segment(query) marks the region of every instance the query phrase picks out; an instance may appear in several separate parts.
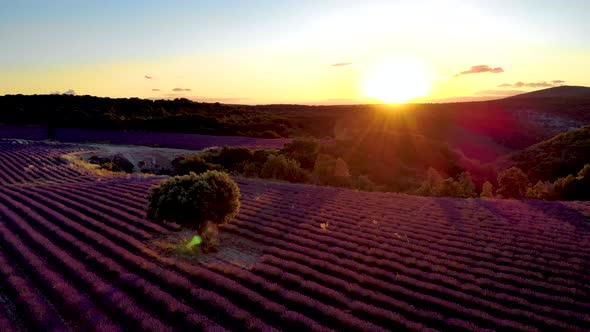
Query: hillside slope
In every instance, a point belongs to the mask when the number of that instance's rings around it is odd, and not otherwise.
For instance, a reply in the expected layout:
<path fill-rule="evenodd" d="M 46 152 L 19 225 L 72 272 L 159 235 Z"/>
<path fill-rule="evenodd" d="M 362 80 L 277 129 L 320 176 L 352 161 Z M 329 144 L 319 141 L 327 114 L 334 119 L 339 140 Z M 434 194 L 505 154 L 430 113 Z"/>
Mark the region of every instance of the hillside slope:
<path fill-rule="evenodd" d="M 578 202 L 559 202 L 441 199 L 267 182 L 261 180 L 237 179 L 242 195 L 240 212 L 235 221 L 222 227 L 221 250 L 215 261 L 176 257 L 155 244 L 177 235 L 174 225 L 160 226 L 144 219 L 147 189 L 163 179 L 154 177 L 100 176 L 86 174 L 59 161 L 59 154 L 85 148 L 71 145 L 0 140 L 0 294 L 4 305 L 0 307 L 0 330 L 86 330 L 98 327 L 102 330 L 176 330 L 329 331 L 444 330 L 451 331 L 512 330 L 590 330 L 590 228 L 588 224 L 590 204 Z M 36 173 L 21 173 L 32 164 Z"/>
<path fill-rule="evenodd" d="M 590 87 L 578 86 L 560 86 L 534 91 L 513 96 L 504 99 L 513 99 L 536 98 L 562 98 L 566 97 L 573 98 L 590 98 Z"/>
<path fill-rule="evenodd" d="M 497 162 L 498 169 L 504 169 L 512 166 L 516 166 L 520 168 L 528 174 L 533 183 L 539 180 L 548 181 L 552 181 L 560 177 L 564 177 L 570 174 L 576 175 L 582 168 L 586 164 L 590 164 L 590 126 L 560 134 L 552 138 L 532 146 L 524 150 L 513 153 L 502 159 Z"/>

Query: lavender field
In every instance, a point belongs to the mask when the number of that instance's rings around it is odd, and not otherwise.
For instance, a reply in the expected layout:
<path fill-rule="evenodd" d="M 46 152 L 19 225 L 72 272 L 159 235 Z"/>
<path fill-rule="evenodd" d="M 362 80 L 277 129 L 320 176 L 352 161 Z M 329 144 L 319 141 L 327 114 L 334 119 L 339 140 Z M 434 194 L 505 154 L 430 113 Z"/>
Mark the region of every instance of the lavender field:
<path fill-rule="evenodd" d="M 225 330 L 244 331 L 437 331 L 590 331 L 590 203 L 433 198 L 282 183 L 236 178 L 242 193 L 240 213 L 234 221 L 220 229 L 226 236 L 256 244 L 261 254 L 246 267 L 223 260 L 205 263 L 169 256 L 153 245 L 153 240 L 176 232 L 174 225 L 162 226 L 145 220 L 144 208 L 149 187 L 161 181 L 163 177 L 99 176 L 74 167 L 59 157 L 64 154 L 88 149 L 80 145 L 0 139 L 0 331 L 81 330 L 119 331 Z"/>
<path fill-rule="evenodd" d="M 238 136 L 222 136 L 176 133 L 133 131 L 109 130 L 99 129 L 57 128 L 53 139 L 64 142 L 82 143 L 89 142 L 115 144 L 138 145 L 163 147 L 181 149 L 198 150 L 210 147 L 233 146 L 238 146 L 252 148 L 281 148 L 286 143 L 292 141 L 287 138 L 269 139 Z M 47 126 L 28 126 L 0 124 L 0 138 L 38 140 L 45 140 L 49 139 Z"/>

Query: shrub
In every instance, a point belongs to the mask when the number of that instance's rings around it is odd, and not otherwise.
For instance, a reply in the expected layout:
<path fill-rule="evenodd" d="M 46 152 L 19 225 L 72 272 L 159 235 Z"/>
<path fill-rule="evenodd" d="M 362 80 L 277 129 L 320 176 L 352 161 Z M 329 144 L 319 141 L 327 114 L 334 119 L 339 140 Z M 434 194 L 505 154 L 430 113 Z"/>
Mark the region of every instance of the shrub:
<path fill-rule="evenodd" d="M 540 180 L 533 186 L 529 184 L 529 187 L 527 188 L 526 195 L 527 198 L 538 199 L 548 199 L 553 191 L 552 185 L 547 183 L 545 183 Z"/>
<path fill-rule="evenodd" d="M 427 174 L 426 178 L 420 187 L 416 190 L 415 194 L 423 196 L 438 196 L 443 181 L 442 177 L 436 169 L 431 167 L 427 170 Z"/>
<path fill-rule="evenodd" d="M 243 170 L 242 174 L 247 177 L 256 177 L 260 176 L 260 174 L 263 164 L 256 162 L 246 161 L 243 166 Z"/>
<path fill-rule="evenodd" d="M 199 174 L 209 170 L 209 164 L 200 156 L 195 154 L 193 155 L 181 156 L 176 158 L 172 161 L 172 165 L 175 175 L 183 175 L 188 174 L 192 172 Z"/>
<path fill-rule="evenodd" d="M 367 175 L 361 175 L 352 179 L 352 183 L 353 187 L 359 189 L 359 190 L 370 191 L 374 191 L 376 188 L 376 186 L 370 179 Z"/>
<path fill-rule="evenodd" d="M 300 163 L 300 166 L 305 169 L 312 169 L 314 166 L 320 149 L 320 145 L 318 141 L 313 139 L 304 139 L 298 138 L 289 143 L 285 144 L 283 148 L 279 152 L 284 155 L 288 158 L 293 159 Z"/>
<path fill-rule="evenodd" d="M 554 182 L 552 194 L 550 195 L 552 199 L 565 200 L 590 200 L 590 165 L 586 164 L 580 171 L 576 177 L 569 175 L 564 178 L 560 178 Z"/>
<path fill-rule="evenodd" d="M 202 235 L 216 234 L 218 225 L 230 222 L 239 212 L 240 204 L 240 191 L 238 186 L 226 173 L 215 171 L 208 171 L 198 175 L 192 172 L 187 175 L 177 176 L 151 188 L 148 198 L 147 218 L 156 222 L 174 222 L 184 227 L 196 230 Z M 217 239 L 209 238 L 206 246 L 213 243 Z"/>
<path fill-rule="evenodd" d="M 118 154 L 113 157 L 112 161 L 113 167 L 113 171 L 129 173 L 133 173 L 134 168 L 135 168 L 134 164 L 127 159 L 121 155 Z"/>
<path fill-rule="evenodd" d="M 480 195 L 480 197 L 485 198 L 490 198 L 494 197 L 493 190 L 493 184 L 488 181 L 487 181 L 483 183 L 482 187 L 482 191 Z"/>
<path fill-rule="evenodd" d="M 300 167 L 298 162 L 292 159 L 288 159 L 281 155 L 271 155 L 264 164 L 260 172 L 260 176 L 263 178 L 271 178 L 289 181 L 290 182 L 305 182 L 306 178 L 306 174 Z"/>
<path fill-rule="evenodd" d="M 458 191 L 454 197 L 459 197 L 466 198 L 475 197 L 476 195 L 475 189 L 475 185 L 469 172 L 463 172 L 458 176 L 457 181 L 458 186 Z"/>
<path fill-rule="evenodd" d="M 512 167 L 499 173 L 498 178 L 498 186 L 497 195 L 503 198 L 521 198 L 525 196 L 528 184 L 528 176 L 520 169 L 516 167 Z"/>
<path fill-rule="evenodd" d="M 316 159 L 313 171 L 313 175 L 317 184 L 340 186 L 349 186 L 351 182 L 350 179 L 350 175 L 347 163 L 341 158 L 336 159 L 330 155 L 320 154 Z"/>

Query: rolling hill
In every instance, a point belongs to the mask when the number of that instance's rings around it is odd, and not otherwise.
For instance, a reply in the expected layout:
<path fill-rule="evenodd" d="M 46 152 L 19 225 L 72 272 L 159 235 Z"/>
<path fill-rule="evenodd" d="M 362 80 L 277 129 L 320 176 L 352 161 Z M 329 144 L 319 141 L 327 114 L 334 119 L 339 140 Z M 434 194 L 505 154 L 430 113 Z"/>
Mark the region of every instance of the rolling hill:
<path fill-rule="evenodd" d="M 162 181 L 162 177 L 99 176 L 68 164 L 59 155 L 89 149 L 78 145 L 0 139 L 0 331 L 52 330 L 149 331 L 198 330 L 211 331 L 237 330 L 260 331 L 410 331 L 555 330 L 586 331 L 590 329 L 590 249 L 589 203 L 430 198 L 271 182 L 253 179 L 236 179 L 242 192 L 240 213 L 232 223 L 222 226 L 221 252 L 203 258 L 176 256 L 160 245 L 178 238 L 176 225 L 157 225 L 145 219 L 144 208 L 149 187 Z"/>
<path fill-rule="evenodd" d="M 559 134 L 552 138 L 525 149 L 508 155 L 497 162 L 497 168 L 501 170 L 512 166 L 516 166 L 520 168 L 528 174 L 533 183 L 539 180 L 548 181 L 552 181 L 560 177 L 564 177 L 570 174 L 575 175 L 582 169 L 585 164 L 590 164 L 590 126 Z"/>
<path fill-rule="evenodd" d="M 580 86 L 560 86 L 534 91 L 513 96 L 504 99 L 514 99 L 537 98 L 590 98 L 590 87 Z"/>

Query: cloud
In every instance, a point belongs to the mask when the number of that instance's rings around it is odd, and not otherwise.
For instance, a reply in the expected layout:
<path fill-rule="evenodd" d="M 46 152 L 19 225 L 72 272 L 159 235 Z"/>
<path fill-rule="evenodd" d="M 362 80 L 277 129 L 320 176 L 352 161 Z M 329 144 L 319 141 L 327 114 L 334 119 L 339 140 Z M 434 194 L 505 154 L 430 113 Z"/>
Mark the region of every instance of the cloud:
<path fill-rule="evenodd" d="M 154 77 L 146 75 L 143 77 L 147 79 L 151 79 Z"/>
<path fill-rule="evenodd" d="M 191 91 L 191 89 L 189 88 L 175 88 L 171 90 L 177 92 L 182 91 Z"/>
<path fill-rule="evenodd" d="M 513 84 L 509 84 L 505 83 L 500 85 L 498 85 L 498 87 L 505 88 L 511 87 L 516 88 L 523 88 L 521 87 L 532 88 L 553 87 L 558 86 L 566 82 L 562 80 L 554 80 L 550 82 L 543 81 L 541 82 L 530 82 L 526 83 L 526 82 L 519 81 Z"/>
<path fill-rule="evenodd" d="M 518 90 L 483 90 L 475 93 L 476 95 L 493 96 L 510 96 L 519 94 L 527 92 L 528 91 Z"/>
<path fill-rule="evenodd" d="M 50 94 L 55 95 L 76 95 L 76 94 L 75 90 L 71 89 L 68 90 L 63 92 L 55 91 L 50 93 Z"/>
<path fill-rule="evenodd" d="M 341 63 L 336 63 L 329 65 L 335 67 L 348 66 L 354 64 L 350 62 L 343 62 Z"/>
<path fill-rule="evenodd" d="M 477 66 L 472 66 L 471 69 L 464 71 L 460 72 L 460 73 L 455 75 L 455 77 L 462 76 L 460 75 L 472 74 L 489 72 L 492 73 L 501 73 L 505 71 L 500 67 L 497 67 L 493 68 L 487 65 L 475 65 Z"/>
<path fill-rule="evenodd" d="M 159 89 L 155 88 L 153 89 L 151 90 L 153 91 L 162 91 Z"/>

